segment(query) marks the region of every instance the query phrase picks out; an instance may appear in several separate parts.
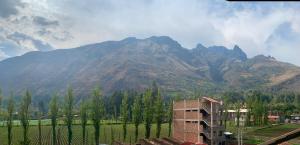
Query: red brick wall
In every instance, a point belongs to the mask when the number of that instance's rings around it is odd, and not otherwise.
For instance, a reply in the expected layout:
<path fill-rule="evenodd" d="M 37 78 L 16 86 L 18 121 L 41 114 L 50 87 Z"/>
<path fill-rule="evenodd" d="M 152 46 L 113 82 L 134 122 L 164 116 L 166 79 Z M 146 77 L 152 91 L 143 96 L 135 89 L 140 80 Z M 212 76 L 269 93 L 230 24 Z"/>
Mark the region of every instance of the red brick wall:
<path fill-rule="evenodd" d="M 173 108 L 176 109 L 184 109 L 184 101 L 176 101 L 178 102 L 174 102 Z"/>
<path fill-rule="evenodd" d="M 174 110 L 174 119 L 184 119 L 184 110 Z"/>
<path fill-rule="evenodd" d="M 196 123 L 190 122 L 186 122 L 185 126 L 186 124 L 186 131 L 188 132 L 192 132 L 197 133 L 198 131 L 198 122 Z"/>
<path fill-rule="evenodd" d="M 198 114 L 201 114 L 197 111 L 193 111 L 189 112 L 185 112 L 186 116 L 186 119 L 193 119 L 197 120 L 198 118 Z"/>
<path fill-rule="evenodd" d="M 186 108 L 198 108 L 199 107 L 198 104 L 198 100 L 186 100 Z"/>
<path fill-rule="evenodd" d="M 194 143 L 198 142 L 198 134 L 196 133 L 187 132 L 186 135 L 186 141 L 193 142 Z"/>
<path fill-rule="evenodd" d="M 175 120 L 173 121 L 174 125 L 173 123 L 174 127 L 173 132 L 173 137 L 179 140 L 183 141 L 184 139 L 184 121 Z"/>

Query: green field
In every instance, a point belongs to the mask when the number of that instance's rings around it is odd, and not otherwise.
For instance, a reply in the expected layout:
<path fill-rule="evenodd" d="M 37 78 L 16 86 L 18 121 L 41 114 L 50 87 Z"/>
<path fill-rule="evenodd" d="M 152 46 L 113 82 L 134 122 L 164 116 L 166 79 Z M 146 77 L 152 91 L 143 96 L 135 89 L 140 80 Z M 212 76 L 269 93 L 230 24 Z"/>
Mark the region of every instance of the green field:
<path fill-rule="evenodd" d="M 102 143 L 110 144 L 112 139 L 111 128 L 113 129 L 113 136 L 115 141 L 123 141 L 122 137 L 123 133 L 121 124 L 108 124 L 106 123 L 101 125 L 100 140 L 101 144 Z M 76 145 L 82 145 L 81 126 L 79 125 L 74 125 L 73 128 L 73 144 Z M 42 129 L 43 141 L 43 145 L 51 145 L 51 134 L 51 130 L 50 132 L 51 126 L 49 125 L 43 125 Z M 22 133 L 22 128 L 19 126 L 14 126 L 13 131 L 13 145 L 19 145 L 19 143 L 23 136 Z M 32 145 L 37 145 L 38 137 L 38 126 L 34 125 L 31 125 L 29 131 L 31 142 Z M 2 126 L 1 128 L 0 126 L 0 141 L 1 145 L 7 145 L 7 128 Z M 127 135 L 126 142 L 130 143 L 130 142 L 134 143 L 134 125 L 129 123 L 128 127 L 128 131 Z M 94 130 L 92 125 L 88 125 L 87 128 L 88 141 L 88 145 L 93 145 L 93 141 L 94 137 L 93 135 Z M 66 127 L 62 125 L 58 126 L 58 127 L 61 132 L 60 137 L 61 135 L 62 140 L 66 141 Z M 166 137 L 168 133 L 167 124 L 163 124 L 162 126 L 161 135 L 162 137 Z M 139 127 L 139 138 L 144 138 L 145 130 L 144 126 L 142 123 Z M 156 126 L 152 124 L 151 133 L 151 137 L 154 137 L 155 135 L 156 130 Z M 36 124 L 35 120 L 30 124 Z M 50 122 L 46 121 L 45 122 L 49 123 Z"/>

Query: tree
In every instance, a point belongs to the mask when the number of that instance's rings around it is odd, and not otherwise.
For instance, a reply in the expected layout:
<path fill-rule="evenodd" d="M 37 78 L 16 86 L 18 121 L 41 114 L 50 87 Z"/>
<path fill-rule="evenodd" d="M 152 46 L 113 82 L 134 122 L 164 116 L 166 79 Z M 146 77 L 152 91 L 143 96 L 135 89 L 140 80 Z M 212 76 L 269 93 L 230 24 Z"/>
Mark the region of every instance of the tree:
<path fill-rule="evenodd" d="M 2 95 L 2 91 L 0 87 L 0 114 L 1 112 L 1 108 L 3 96 Z"/>
<path fill-rule="evenodd" d="M 12 145 L 12 135 L 13 119 L 14 105 L 14 101 L 12 93 L 11 95 L 8 102 L 7 109 L 7 114 L 8 112 L 7 119 L 7 125 L 8 137 L 7 135 L 8 139 L 8 145 Z"/>
<path fill-rule="evenodd" d="M 164 111 L 163 108 L 163 100 L 161 94 L 160 96 L 160 91 L 158 90 L 155 103 L 155 110 L 154 108 L 155 114 L 155 120 L 157 129 L 156 130 L 156 138 L 159 138 L 160 136 L 161 129 L 161 125 L 163 122 Z"/>
<path fill-rule="evenodd" d="M 126 91 L 124 94 L 124 98 L 122 99 L 121 110 L 120 109 L 122 122 L 123 132 L 123 140 L 125 140 L 127 135 L 127 128 L 128 118 L 129 120 L 128 115 L 129 113 L 128 108 L 129 110 L 128 103 L 128 95 Z"/>
<path fill-rule="evenodd" d="M 67 95 L 66 93 L 65 99 L 65 103 L 64 112 L 66 119 L 65 117 L 65 122 L 67 126 L 68 132 L 68 145 L 71 145 L 72 141 L 73 134 L 72 129 L 73 117 L 73 113 L 74 101 L 73 92 L 72 88 L 68 88 Z"/>
<path fill-rule="evenodd" d="M 1 87 L 0 89 L 0 117 L 2 115 L 1 112 L 2 114 L 1 110 L 2 98 L 3 98 L 2 93 Z M 1 119 L 0 121 L 2 121 Z"/>
<path fill-rule="evenodd" d="M 87 144 L 86 143 L 86 127 L 88 119 L 88 115 L 87 111 L 88 107 L 87 103 L 84 101 L 82 101 L 81 104 L 80 111 L 81 125 L 82 129 L 83 145 Z"/>
<path fill-rule="evenodd" d="M 95 131 L 95 144 L 98 145 L 99 143 L 100 127 L 100 121 L 102 117 L 102 113 L 104 112 L 104 107 L 102 98 L 100 90 L 97 86 L 93 91 L 92 102 L 92 118 L 93 124 Z"/>
<path fill-rule="evenodd" d="M 167 117 L 168 121 L 168 135 L 170 138 L 171 134 L 172 125 L 173 117 L 173 100 L 171 100 L 169 104 L 168 113 Z"/>
<path fill-rule="evenodd" d="M 140 96 L 136 96 L 134 100 L 134 102 L 132 108 L 132 112 L 133 120 L 135 127 L 135 142 L 137 142 L 138 134 L 139 134 L 138 131 L 139 124 L 142 122 L 142 112 L 141 103 Z"/>
<path fill-rule="evenodd" d="M 2 114 L 1 115 L 2 112 L 1 108 L 3 96 L 2 95 L 2 91 L 0 87 L 0 117 Z M 1 119 L 3 118 L 1 118 L 0 121 L 3 121 Z"/>
<path fill-rule="evenodd" d="M 150 136 L 151 129 L 151 125 L 153 120 L 153 111 L 151 95 L 152 94 L 150 89 L 147 89 L 145 93 L 143 98 L 144 110 L 144 117 L 145 133 L 145 138 L 147 138 L 147 140 Z"/>
<path fill-rule="evenodd" d="M 19 112 L 20 112 L 20 117 L 21 125 L 23 129 L 23 141 L 19 142 L 22 144 L 20 145 L 29 145 L 30 143 L 30 141 L 28 135 L 29 126 L 30 112 L 29 112 L 31 101 L 31 95 L 29 91 L 27 90 L 24 95 L 22 100 Z"/>
<path fill-rule="evenodd" d="M 38 107 L 38 144 L 41 145 L 42 145 L 42 136 L 41 131 L 42 133 L 41 119 L 44 114 L 43 113 L 43 106 L 44 108 L 43 103 L 44 102 L 40 101 Z"/>
<path fill-rule="evenodd" d="M 113 145 L 114 141 L 115 141 L 114 136 L 114 130 L 112 126 L 113 125 L 110 125 L 111 131 L 110 130 L 111 136 L 111 143 L 109 144 Z"/>
<path fill-rule="evenodd" d="M 50 103 L 50 115 L 51 119 L 52 133 L 53 145 L 56 145 L 57 141 L 56 143 L 56 132 L 57 118 L 59 109 L 58 106 L 57 99 L 57 95 L 54 95 L 51 100 Z"/>

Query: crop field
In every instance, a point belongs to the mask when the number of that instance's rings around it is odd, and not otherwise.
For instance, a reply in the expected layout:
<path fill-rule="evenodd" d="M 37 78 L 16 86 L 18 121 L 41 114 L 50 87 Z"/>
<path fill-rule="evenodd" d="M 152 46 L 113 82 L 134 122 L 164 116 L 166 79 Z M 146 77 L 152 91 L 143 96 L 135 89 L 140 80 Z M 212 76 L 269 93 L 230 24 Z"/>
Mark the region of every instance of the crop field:
<path fill-rule="evenodd" d="M 100 139 L 100 143 L 105 144 L 110 144 L 112 139 L 116 141 L 123 141 L 123 133 L 121 124 L 114 124 L 110 125 L 106 124 L 101 125 Z M 49 125 L 42 125 L 42 145 L 52 145 L 51 126 Z M 57 141 L 58 145 L 67 145 L 67 130 L 65 126 L 59 125 L 57 128 Z M 82 145 L 83 143 L 81 125 L 73 125 L 73 141 L 72 145 Z M 13 145 L 19 145 L 19 143 L 22 139 L 23 135 L 22 134 L 22 128 L 19 126 L 13 126 Z M 38 126 L 32 125 L 29 130 L 31 145 L 38 145 Z M 94 130 L 92 125 L 87 125 L 87 145 L 94 145 Z M 134 143 L 134 125 L 129 123 L 128 127 L 127 136 L 125 142 Z M 7 128 L 2 126 L 0 129 L 0 145 L 7 145 Z M 168 134 L 167 123 L 162 125 L 161 136 L 165 138 Z M 145 131 L 143 123 L 139 127 L 139 138 L 144 138 Z M 153 123 L 151 130 L 151 137 L 155 137 L 156 127 Z M 113 131 L 113 133 L 110 132 Z"/>

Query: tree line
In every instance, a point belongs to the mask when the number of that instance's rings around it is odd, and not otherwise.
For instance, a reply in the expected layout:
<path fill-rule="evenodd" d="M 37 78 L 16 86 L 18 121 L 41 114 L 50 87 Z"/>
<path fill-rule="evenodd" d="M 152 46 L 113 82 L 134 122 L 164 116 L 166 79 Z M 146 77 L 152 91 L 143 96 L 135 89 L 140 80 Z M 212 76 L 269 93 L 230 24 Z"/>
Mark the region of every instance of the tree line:
<path fill-rule="evenodd" d="M 290 115 L 299 113 L 300 107 L 300 94 L 292 92 L 286 92 L 268 93 L 256 90 L 251 90 L 244 92 L 236 92 L 230 91 L 222 93 L 222 99 L 224 102 L 224 123 L 225 128 L 228 120 L 228 114 L 227 110 L 230 109 L 237 110 L 237 127 L 239 124 L 239 120 L 240 114 L 239 109 L 244 108 L 248 110 L 246 117 L 245 126 L 260 126 L 268 124 L 268 115 L 272 114 L 280 116 L 280 121 L 283 122 L 285 118 L 289 118 Z"/>
<path fill-rule="evenodd" d="M 59 118 L 63 118 L 63 122 L 67 129 L 67 137 L 68 145 L 72 145 L 73 133 L 72 127 L 74 122 L 74 116 L 78 115 L 80 119 L 81 133 L 83 141 L 82 144 L 85 145 L 87 140 L 86 129 L 89 120 L 91 120 L 94 130 L 94 143 L 98 145 L 100 142 L 100 133 L 101 121 L 107 119 L 118 121 L 122 124 L 123 138 L 124 142 L 127 137 L 127 128 L 129 123 L 134 124 L 135 130 L 134 137 L 134 141 L 137 142 L 139 134 L 139 126 L 143 124 L 145 129 L 144 137 L 149 138 L 150 136 L 152 124 L 156 124 L 156 130 L 155 135 L 158 139 L 161 135 L 161 127 L 163 123 L 168 123 L 168 135 L 171 136 L 172 113 L 173 115 L 172 101 L 165 101 L 159 89 L 155 83 L 152 86 L 141 93 L 131 92 L 130 91 L 118 92 L 112 95 L 111 99 L 108 99 L 103 96 L 99 87 L 95 87 L 92 91 L 90 96 L 83 99 L 77 103 L 74 96 L 73 89 L 69 87 L 63 99 L 63 106 L 60 105 L 60 97 L 56 94 L 53 95 L 48 106 L 48 113 L 45 113 L 45 105 L 43 102 L 39 102 L 37 111 L 33 114 L 32 97 L 30 92 L 26 91 L 22 97 L 21 102 L 18 108 L 16 108 L 16 103 L 12 92 L 8 100 L 4 116 L 6 124 L 8 145 L 12 145 L 14 120 L 19 120 L 21 124 L 23 137 L 19 143 L 22 145 L 30 145 L 31 142 L 28 134 L 30 127 L 30 120 L 34 118 L 33 115 L 37 116 L 38 122 L 38 144 L 42 145 L 42 133 L 43 127 L 41 121 L 46 115 L 46 118 L 51 120 L 52 140 L 53 145 L 57 144 L 58 131 L 57 126 Z M 111 128 L 111 133 L 112 141 L 115 141 L 113 134 L 113 128 Z M 0 102 L 2 102 L 2 94 L 0 89 Z M 113 102 L 115 101 L 121 101 L 119 102 Z"/>

